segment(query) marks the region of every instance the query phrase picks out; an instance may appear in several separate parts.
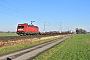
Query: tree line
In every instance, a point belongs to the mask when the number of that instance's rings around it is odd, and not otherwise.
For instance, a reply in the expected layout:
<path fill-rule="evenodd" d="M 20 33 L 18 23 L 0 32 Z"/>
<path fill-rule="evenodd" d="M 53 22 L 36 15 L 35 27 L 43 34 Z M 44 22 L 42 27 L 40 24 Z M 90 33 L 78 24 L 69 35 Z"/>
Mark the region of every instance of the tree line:
<path fill-rule="evenodd" d="M 76 30 L 76 34 L 86 34 L 87 33 L 86 30 L 79 28 L 74 29 Z"/>

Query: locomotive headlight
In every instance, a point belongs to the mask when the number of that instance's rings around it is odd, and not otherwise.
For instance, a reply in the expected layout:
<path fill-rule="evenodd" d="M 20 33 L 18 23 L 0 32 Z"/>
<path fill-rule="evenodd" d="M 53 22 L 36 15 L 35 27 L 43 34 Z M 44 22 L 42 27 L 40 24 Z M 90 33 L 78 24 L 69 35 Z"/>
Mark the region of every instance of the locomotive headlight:
<path fill-rule="evenodd" d="M 22 31 L 24 29 L 18 29 L 18 31 Z"/>

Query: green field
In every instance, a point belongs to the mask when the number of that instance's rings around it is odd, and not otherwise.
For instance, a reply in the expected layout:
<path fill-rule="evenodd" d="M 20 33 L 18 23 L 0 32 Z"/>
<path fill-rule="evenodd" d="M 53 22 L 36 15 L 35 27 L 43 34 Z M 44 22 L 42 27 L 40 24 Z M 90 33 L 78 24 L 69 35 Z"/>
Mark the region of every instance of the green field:
<path fill-rule="evenodd" d="M 18 36 L 18 34 L 14 33 L 0 33 L 0 36 Z"/>
<path fill-rule="evenodd" d="M 68 39 L 60 44 L 59 44 L 51 49 L 41 54 L 33 60 L 90 60 L 90 34 L 79 34 L 74 36 L 73 37 Z"/>

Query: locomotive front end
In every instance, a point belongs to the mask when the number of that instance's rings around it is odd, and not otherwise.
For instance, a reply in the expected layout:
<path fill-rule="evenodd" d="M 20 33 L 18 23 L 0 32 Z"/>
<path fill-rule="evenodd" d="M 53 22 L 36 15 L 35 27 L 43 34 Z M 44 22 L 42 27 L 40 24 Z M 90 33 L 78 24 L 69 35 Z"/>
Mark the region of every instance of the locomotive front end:
<path fill-rule="evenodd" d="M 25 33 L 24 26 L 23 24 L 18 24 L 17 29 L 17 34 L 19 35 L 23 35 Z"/>

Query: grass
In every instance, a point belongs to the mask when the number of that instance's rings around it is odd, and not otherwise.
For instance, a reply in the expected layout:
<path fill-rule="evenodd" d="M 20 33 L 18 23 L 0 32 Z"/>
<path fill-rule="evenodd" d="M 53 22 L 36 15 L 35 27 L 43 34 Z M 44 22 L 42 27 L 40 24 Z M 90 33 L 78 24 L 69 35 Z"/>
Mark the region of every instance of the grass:
<path fill-rule="evenodd" d="M 90 34 L 80 34 L 73 36 L 73 37 L 68 39 L 60 44 L 57 45 L 51 49 L 43 53 L 34 59 L 32 60 L 90 60 Z"/>
<path fill-rule="evenodd" d="M 0 36 L 18 36 L 18 34 L 14 33 L 0 33 Z"/>
<path fill-rule="evenodd" d="M 8 53 L 14 51 L 15 51 L 26 48 L 32 46 L 42 43 L 52 40 L 59 39 L 57 38 L 62 38 L 62 36 L 58 36 L 60 37 L 56 37 L 45 39 L 33 42 L 29 42 L 24 44 L 19 44 L 11 46 L 4 47 L 0 48 L 0 55 L 3 54 Z"/>

